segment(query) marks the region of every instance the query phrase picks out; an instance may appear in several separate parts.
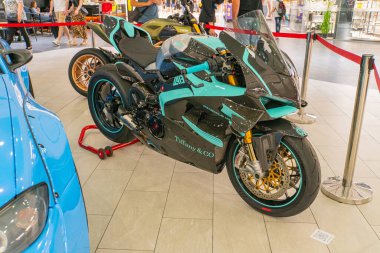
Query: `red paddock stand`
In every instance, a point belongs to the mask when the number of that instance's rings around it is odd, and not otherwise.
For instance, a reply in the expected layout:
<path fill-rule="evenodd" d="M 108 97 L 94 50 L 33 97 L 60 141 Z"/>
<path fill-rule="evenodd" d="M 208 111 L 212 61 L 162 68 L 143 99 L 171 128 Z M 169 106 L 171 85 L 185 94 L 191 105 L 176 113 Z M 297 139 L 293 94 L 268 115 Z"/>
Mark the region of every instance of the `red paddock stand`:
<path fill-rule="evenodd" d="M 93 153 L 98 155 L 100 159 L 104 160 L 107 156 L 110 157 L 113 155 L 113 151 L 132 145 L 138 142 L 140 142 L 137 138 L 131 141 L 131 142 L 119 144 L 112 146 L 107 146 L 103 148 L 99 148 L 97 149 L 91 146 L 87 145 L 83 143 L 86 132 L 88 130 L 94 129 L 98 129 L 96 125 L 86 125 L 88 126 L 83 127 L 80 134 L 78 141 L 79 146 Z"/>

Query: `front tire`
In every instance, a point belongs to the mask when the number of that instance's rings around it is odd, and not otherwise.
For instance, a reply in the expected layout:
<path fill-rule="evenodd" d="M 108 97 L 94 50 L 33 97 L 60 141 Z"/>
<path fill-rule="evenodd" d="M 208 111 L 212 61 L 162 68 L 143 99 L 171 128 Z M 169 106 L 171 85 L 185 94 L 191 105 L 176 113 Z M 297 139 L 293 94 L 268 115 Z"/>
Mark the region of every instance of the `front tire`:
<path fill-rule="evenodd" d="M 97 48 L 88 48 L 78 52 L 74 56 L 70 62 L 68 70 L 69 79 L 71 84 L 76 91 L 83 96 L 87 97 L 88 93 L 88 87 L 89 81 L 96 69 L 107 64 L 111 63 L 110 59 L 106 55 L 104 52 Z"/>
<path fill-rule="evenodd" d="M 258 211 L 270 216 L 281 217 L 286 217 L 295 215 L 303 211 L 310 206 L 316 197 L 319 191 L 320 181 L 320 167 L 317 155 L 310 143 L 306 138 L 298 138 L 287 136 L 282 139 L 275 160 L 268 172 L 267 176 L 261 179 L 256 179 L 247 172 L 239 170 L 235 166 L 236 159 L 238 152 L 244 150 L 238 140 L 234 140 L 227 151 L 226 163 L 229 177 L 235 189 L 245 202 Z"/>
<path fill-rule="evenodd" d="M 118 73 L 114 64 L 108 64 L 98 69 L 92 77 L 89 84 L 88 97 L 88 101 L 90 112 L 95 123 L 100 131 L 109 139 L 118 143 L 126 143 L 131 141 L 135 138 L 130 130 L 124 125 L 120 121 L 117 115 L 116 115 L 119 110 L 119 107 L 124 107 L 127 103 L 127 99 L 131 85 L 132 84 L 122 79 Z"/>

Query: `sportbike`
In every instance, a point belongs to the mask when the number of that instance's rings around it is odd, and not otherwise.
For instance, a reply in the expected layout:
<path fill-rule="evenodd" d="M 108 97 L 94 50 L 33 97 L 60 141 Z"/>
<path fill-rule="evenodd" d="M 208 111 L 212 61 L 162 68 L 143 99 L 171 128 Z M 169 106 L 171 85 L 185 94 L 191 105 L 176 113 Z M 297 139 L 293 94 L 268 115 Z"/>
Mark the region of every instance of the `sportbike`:
<path fill-rule="evenodd" d="M 137 137 L 143 144 L 174 159 L 213 173 L 219 173 L 225 168 L 234 187 L 240 196 L 253 208 L 263 213 L 273 216 L 289 216 L 297 214 L 309 207 L 318 193 L 320 181 L 320 167 L 316 153 L 307 138 L 307 133 L 282 117 L 296 112 L 305 102 L 300 100 L 297 73 L 289 57 L 278 48 L 261 12 L 253 11 L 239 18 L 238 25 L 241 30 L 251 30 L 247 33 L 235 33 L 231 30 L 221 32 L 219 38 L 198 34 L 185 34 L 175 36 L 165 41 L 159 49 L 154 47 L 149 34 L 142 29 L 120 18 L 107 16 L 104 22 L 104 28 L 110 42 L 121 55 L 116 64 L 108 64 L 96 70 L 89 82 L 88 102 L 92 117 L 101 132 L 109 139 L 121 143 L 128 142 Z"/>
<path fill-rule="evenodd" d="M 100 47 L 98 48 L 87 48 L 80 51 L 74 55 L 70 62 L 68 70 L 68 74 L 71 85 L 78 93 L 84 96 L 87 96 L 88 88 L 88 83 L 92 75 L 97 68 L 106 64 L 117 62 L 121 56 L 121 55 L 105 48 Z M 159 18 L 153 19 L 141 25 L 141 28 L 146 32 L 148 32 L 155 46 L 160 47 L 163 42 L 167 39 L 178 34 L 182 34 L 194 32 L 199 33 L 204 33 L 203 28 L 198 23 L 195 17 L 191 14 L 189 6 L 190 6 L 191 2 L 190 0 L 182 0 L 181 2 L 184 10 L 183 15 L 176 14 L 168 17 L 169 18 Z M 104 30 L 104 25 L 98 23 L 88 22 L 87 25 L 96 35 L 106 43 L 111 44 L 107 35 Z"/>

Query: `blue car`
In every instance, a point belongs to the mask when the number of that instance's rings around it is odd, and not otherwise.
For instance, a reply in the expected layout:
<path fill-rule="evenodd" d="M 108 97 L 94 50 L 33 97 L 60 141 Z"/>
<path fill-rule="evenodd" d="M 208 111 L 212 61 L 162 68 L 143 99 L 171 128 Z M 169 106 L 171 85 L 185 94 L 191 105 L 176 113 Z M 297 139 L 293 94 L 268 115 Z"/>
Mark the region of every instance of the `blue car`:
<path fill-rule="evenodd" d="M 38 104 L 31 95 L 31 84 L 28 72 L 24 65 L 31 60 L 32 56 L 28 50 L 11 50 L 4 41 L 0 41 L 0 160 L 0 252 L 52 252 L 56 253 L 65 252 L 89 252 L 88 226 L 85 207 L 80 185 L 75 166 L 64 129 L 58 117 L 54 114 Z"/>

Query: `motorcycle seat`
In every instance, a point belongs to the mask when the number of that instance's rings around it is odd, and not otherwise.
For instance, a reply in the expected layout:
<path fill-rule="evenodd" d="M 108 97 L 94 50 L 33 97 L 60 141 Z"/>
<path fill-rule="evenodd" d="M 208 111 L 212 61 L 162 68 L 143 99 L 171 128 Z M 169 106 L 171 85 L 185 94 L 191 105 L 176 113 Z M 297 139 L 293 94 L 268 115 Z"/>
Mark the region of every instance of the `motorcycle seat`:
<path fill-rule="evenodd" d="M 156 57 L 159 50 L 151 44 L 146 38 L 142 37 L 128 38 L 126 37 L 119 41 L 119 49 L 123 55 L 129 58 L 143 68 L 145 68 L 152 63 L 156 61 Z"/>

